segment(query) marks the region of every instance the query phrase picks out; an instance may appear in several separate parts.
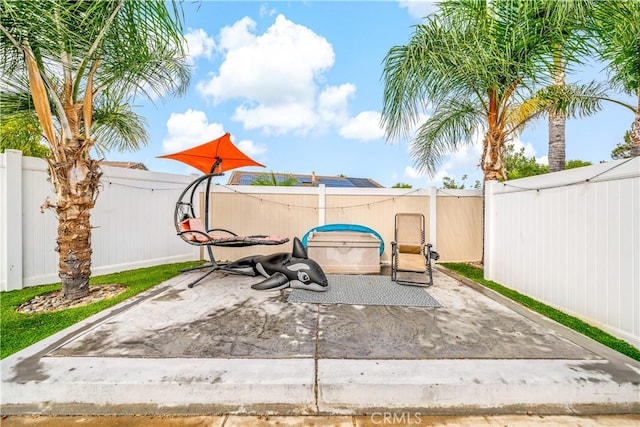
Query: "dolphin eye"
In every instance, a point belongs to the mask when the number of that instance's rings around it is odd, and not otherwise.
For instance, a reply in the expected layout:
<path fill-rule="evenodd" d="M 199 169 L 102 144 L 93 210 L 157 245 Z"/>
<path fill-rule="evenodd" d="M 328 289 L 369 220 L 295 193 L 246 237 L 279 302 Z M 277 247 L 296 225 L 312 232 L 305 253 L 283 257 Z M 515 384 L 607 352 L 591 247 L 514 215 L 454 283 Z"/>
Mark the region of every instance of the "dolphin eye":
<path fill-rule="evenodd" d="M 310 281 L 310 277 L 306 272 L 302 271 L 298 271 L 297 274 L 298 280 L 304 283 Z"/>

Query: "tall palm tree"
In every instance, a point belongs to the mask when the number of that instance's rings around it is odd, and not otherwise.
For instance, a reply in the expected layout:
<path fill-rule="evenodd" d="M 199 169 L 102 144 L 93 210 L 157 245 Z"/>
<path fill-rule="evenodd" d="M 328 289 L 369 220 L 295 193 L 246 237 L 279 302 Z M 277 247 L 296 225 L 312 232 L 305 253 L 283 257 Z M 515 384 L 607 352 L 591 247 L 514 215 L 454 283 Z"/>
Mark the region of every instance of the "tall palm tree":
<path fill-rule="evenodd" d="M 92 150 L 129 147 L 145 143 L 146 133 L 139 132 L 140 117 L 132 116 L 129 102 L 139 93 L 154 99 L 169 93 L 182 94 L 188 86 L 189 72 L 184 59 L 180 8 L 174 4 L 171 9 L 166 2 L 113 0 L 98 1 L 86 0 L 75 1 L 55 0 L 36 2 L 25 0 L 2 0 L 0 4 L 0 62 L 3 115 L 10 105 L 19 105 L 28 93 L 51 153 L 47 159 L 49 172 L 55 194 L 54 209 L 59 220 L 56 250 L 59 254 L 59 273 L 65 298 L 73 299 L 88 295 L 88 283 L 91 273 L 91 236 L 90 213 L 97 199 L 101 173 L 98 160 L 92 158 Z M 99 126 L 108 122 L 113 126 Z"/>
<path fill-rule="evenodd" d="M 566 139 L 565 128 L 567 119 L 588 116 L 600 110 L 604 101 L 610 101 L 606 84 L 593 81 L 586 84 L 567 84 L 564 80 L 564 72 L 561 76 L 556 74 L 553 84 L 540 89 L 532 99 L 526 101 L 522 107 L 522 111 L 537 110 L 549 115 L 548 126 L 548 142 L 549 172 L 563 171 L 566 167 Z"/>
<path fill-rule="evenodd" d="M 637 102 L 635 106 L 617 102 L 634 112 L 635 117 L 631 125 L 629 136 L 631 143 L 631 156 L 640 156 L 640 1 L 609 0 L 597 2 L 594 30 L 599 46 L 598 50 L 600 57 L 608 66 L 610 84 L 624 92 L 637 98 Z"/>
<path fill-rule="evenodd" d="M 485 1 L 481 0 L 446 0 L 439 4 L 439 10 L 416 27 L 408 45 L 392 47 L 385 58 L 383 76 L 385 88 L 381 123 L 388 139 L 409 134 L 423 115 L 427 106 L 431 105 L 433 113 L 419 128 L 412 145 L 412 157 L 421 170 L 433 174 L 444 156 L 455 150 L 461 144 L 471 144 L 479 131 L 483 133 L 483 151 L 480 164 L 485 180 L 497 180 L 506 178 L 501 155 L 506 142 L 520 132 L 528 120 L 541 113 L 536 108 L 523 114 L 521 106 L 533 96 L 533 85 L 543 82 L 546 68 L 553 68 L 553 63 L 547 64 L 551 45 L 556 41 L 556 34 L 546 30 L 543 20 L 529 18 L 541 13 L 540 2 L 524 2 L 516 0 Z"/>
<path fill-rule="evenodd" d="M 589 115 L 597 111 L 600 107 L 600 101 L 606 94 L 602 86 L 592 82 L 585 85 L 566 85 L 566 74 L 572 64 L 578 64 L 582 62 L 582 58 L 592 53 L 592 48 L 587 30 L 587 23 L 592 13 L 595 4 L 595 0 L 541 0 L 541 14 L 533 19 L 544 19 L 546 30 L 555 32 L 558 40 L 552 44 L 550 54 L 552 59 L 550 73 L 553 79 L 552 83 L 541 91 L 540 95 L 546 102 L 546 108 L 548 115 L 548 154 L 549 172 L 565 170 L 566 152 L 566 121 L 568 117 Z"/>

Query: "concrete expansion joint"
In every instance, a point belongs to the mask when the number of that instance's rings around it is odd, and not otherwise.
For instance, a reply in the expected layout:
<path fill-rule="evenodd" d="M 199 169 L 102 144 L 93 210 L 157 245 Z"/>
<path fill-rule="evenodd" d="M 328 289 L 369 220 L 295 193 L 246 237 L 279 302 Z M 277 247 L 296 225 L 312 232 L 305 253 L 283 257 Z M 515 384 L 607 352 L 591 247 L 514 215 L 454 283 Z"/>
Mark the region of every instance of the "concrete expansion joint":
<path fill-rule="evenodd" d="M 314 392 L 315 408 L 317 414 L 320 411 L 319 406 L 319 361 L 320 357 L 319 352 L 320 326 L 320 306 L 318 305 L 316 309 L 316 317 L 315 340 L 314 363 Z"/>

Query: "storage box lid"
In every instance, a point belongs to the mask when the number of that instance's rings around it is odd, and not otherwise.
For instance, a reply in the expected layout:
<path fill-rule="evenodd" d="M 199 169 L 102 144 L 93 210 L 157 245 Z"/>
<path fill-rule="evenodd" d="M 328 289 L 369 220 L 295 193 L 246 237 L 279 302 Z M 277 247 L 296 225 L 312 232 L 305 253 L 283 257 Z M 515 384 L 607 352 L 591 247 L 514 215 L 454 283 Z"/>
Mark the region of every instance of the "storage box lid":
<path fill-rule="evenodd" d="M 380 246 L 380 242 L 378 238 L 371 233 L 367 233 L 343 231 L 332 231 L 328 232 L 312 232 L 308 239 L 308 245 L 311 246 L 320 245 L 325 246 L 329 245 L 342 246 L 351 244 L 355 246 L 378 247 Z"/>

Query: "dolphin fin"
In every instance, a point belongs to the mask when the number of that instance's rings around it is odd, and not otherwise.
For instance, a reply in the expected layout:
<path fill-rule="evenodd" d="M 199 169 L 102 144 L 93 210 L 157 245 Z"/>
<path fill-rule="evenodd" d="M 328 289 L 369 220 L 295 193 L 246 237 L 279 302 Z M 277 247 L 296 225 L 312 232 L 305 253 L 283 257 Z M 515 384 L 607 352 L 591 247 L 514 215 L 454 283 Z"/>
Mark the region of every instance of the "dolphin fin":
<path fill-rule="evenodd" d="M 296 237 L 294 237 L 292 255 L 295 258 L 308 259 L 308 255 L 306 249 L 300 240 Z"/>
<path fill-rule="evenodd" d="M 259 283 L 252 285 L 251 288 L 257 290 L 277 290 L 286 288 L 290 286 L 289 280 L 285 274 L 279 272 L 273 273 L 273 275 Z"/>

